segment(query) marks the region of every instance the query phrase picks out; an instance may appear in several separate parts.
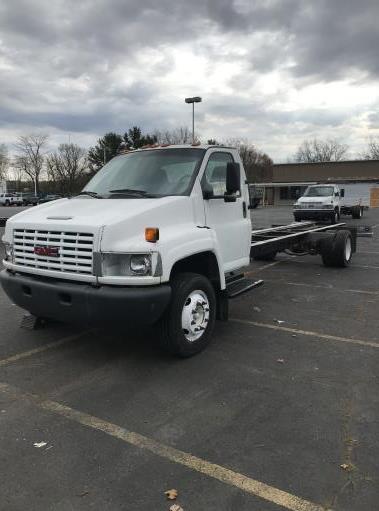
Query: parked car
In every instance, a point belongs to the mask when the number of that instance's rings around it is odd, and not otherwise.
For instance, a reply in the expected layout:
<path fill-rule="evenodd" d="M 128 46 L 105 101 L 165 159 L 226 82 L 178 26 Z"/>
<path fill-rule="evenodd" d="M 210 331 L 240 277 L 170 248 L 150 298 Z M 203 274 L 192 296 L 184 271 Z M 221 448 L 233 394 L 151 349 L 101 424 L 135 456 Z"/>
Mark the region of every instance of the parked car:
<path fill-rule="evenodd" d="M 22 198 L 18 197 L 16 194 L 10 193 L 1 193 L 0 196 L 0 205 L 3 206 L 21 206 L 23 203 Z"/>
<path fill-rule="evenodd" d="M 49 194 L 39 199 L 38 204 L 42 204 L 48 202 L 60 199 L 62 198 L 62 196 L 57 194 Z"/>
<path fill-rule="evenodd" d="M 30 205 L 34 206 L 38 204 L 40 199 L 37 195 L 24 193 L 26 194 L 22 194 L 22 201 L 24 206 L 26 206 Z"/>

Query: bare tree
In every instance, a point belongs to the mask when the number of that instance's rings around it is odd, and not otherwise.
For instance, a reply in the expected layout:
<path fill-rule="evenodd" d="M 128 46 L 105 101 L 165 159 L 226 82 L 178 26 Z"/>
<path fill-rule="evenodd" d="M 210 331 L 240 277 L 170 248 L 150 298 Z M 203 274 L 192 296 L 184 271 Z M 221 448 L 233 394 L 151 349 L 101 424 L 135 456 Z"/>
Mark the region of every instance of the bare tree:
<path fill-rule="evenodd" d="M 26 135 L 19 136 L 15 145 L 15 148 L 17 152 L 16 161 L 22 162 L 23 172 L 31 179 L 34 184 L 35 193 L 38 193 L 39 187 L 39 179 L 43 168 L 44 160 L 44 155 L 43 151 L 47 144 L 48 136 L 44 134 L 32 134 Z"/>
<path fill-rule="evenodd" d="M 370 160 L 379 160 L 379 138 L 370 138 L 368 142 L 367 148 L 365 152 L 361 155 L 363 159 Z"/>
<path fill-rule="evenodd" d="M 157 143 L 162 144 L 174 144 L 172 145 L 181 144 L 188 144 L 192 143 L 192 131 L 187 127 L 180 127 L 170 130 L 163 131 L 157 130 L 153 133 L 153 137 L 157 139 Z M 195 133 L 195 142 L 199 142 L 199 136 Z"/>
<path fill-rule="evenodd" d="M 333 139 L 324 140 L 314 139 L 312 140 L 305 140 L 299 147 L 294 157 L 294 162 L 305 163 L 325 162 L 332 161 L 340 161 L 344 159 L 348 150 L 348 146 Z"/>
<path fill-rule="evenodd" d="M 0 181 L 5 181 L 7 178 L 8 169 L 9 165 L 9 161 L 7 148 L 4 144 L 0 144 Z"/>
<path fill-rule="evenodd" d="M 88 166 L 87 155 L 86 150 L 75 144 L 71 143 L 66 143 L 59 146 L 57 151 L 50 154 L 46 160 L 47 173 L 49 178 L 59 189 L 59 191 L 65 194 L 71 194 L 79 190 L 83 185 L 86 177 Z"/>
<path fill-rule="evenodd" d="M 265 153 L 259 150 L 245 139 L 238 139 L 232 138 L 224 141 L 223 145 L 237 148 L 239 152 L 246 174 L 248 181 L 252 183 L 255 182 L 267 182 L 272 181 L 273 173 L 273 160 Z"/>

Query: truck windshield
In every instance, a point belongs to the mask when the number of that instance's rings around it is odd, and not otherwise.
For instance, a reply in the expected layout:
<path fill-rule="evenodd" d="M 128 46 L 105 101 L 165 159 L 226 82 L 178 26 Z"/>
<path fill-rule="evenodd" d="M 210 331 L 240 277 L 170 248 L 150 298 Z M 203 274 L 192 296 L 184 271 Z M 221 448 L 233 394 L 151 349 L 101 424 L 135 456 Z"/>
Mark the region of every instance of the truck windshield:
<path fill-rule="evenodd" d="M 176 148 L 171 149 L 163 149 L 138 151 L 116 157 L 109 162 L 92 178 L 83 191 L 88 191 L 104 197 L 126 198 L 160 197 L 168 195 L 189 195 L 191 190 L 194 178 L 200 166 L 205 150 L 198 148 Z"/>
<path fill-rule="evenodd" d="M 325 186 L 322 186 L 318 187 L 309 187 L 304 194 L 304 197 L 325 197 L 332 196 L 334 192 L 334 188 L 333 187 Z"/>

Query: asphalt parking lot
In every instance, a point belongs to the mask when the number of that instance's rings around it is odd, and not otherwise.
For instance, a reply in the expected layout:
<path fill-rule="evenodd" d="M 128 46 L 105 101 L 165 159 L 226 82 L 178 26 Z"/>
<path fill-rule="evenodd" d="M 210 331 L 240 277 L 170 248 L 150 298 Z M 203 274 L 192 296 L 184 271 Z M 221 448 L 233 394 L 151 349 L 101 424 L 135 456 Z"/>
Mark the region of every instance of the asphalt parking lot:
<path fill-rule="evenodd" d="M 213 344 L 203 353 L 190 359 L 178 360 L 161 353 L 156 346 L 154 328 L 136 332 L 127 325 L 122 329 L 86 331 L 55 323 L 37 331 L 20 328 L 23 312 L 11 304 L 0 289 L 0 509 L 8 511 L 36 510 L 168 511 L 174 502 L 167 501 L 164 492 L 174 487 L 179 493 L 176 502 L 185 511 L 273 511 L 283 509 L 302 511 L 340 510 L 349 511 L 377 511 L 379 503 L 379 210 L 371 210 L 359 221 L 348 222 L 373 226 L 374 238 L 361 238 L 351 266 L 345 269 L 323 268 L 319 256 L 292 257 L 281 253 L 274 263 L 252 262 L 249 271 L 264 279 L 266 285 L 231 302 L 231 322 L 217 324 Z M 289 208 L 253 210 L 254 227 L 292 221 Z"/>

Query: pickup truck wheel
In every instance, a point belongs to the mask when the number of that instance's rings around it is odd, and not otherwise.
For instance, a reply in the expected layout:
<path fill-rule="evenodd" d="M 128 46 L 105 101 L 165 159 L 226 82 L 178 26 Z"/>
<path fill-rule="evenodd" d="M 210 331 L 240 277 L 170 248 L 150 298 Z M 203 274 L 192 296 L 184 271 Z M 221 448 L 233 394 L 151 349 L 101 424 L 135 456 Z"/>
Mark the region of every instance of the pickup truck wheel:
<path fill-rule="evenodd" d="M 171 303 L 160 323 L 160 345 L 166 352 L 182 357 L 189 357 L 201 351 L 209 344 L 214 326 L 216 314 L 216 300 L 214 288 L 209 280 L 203 275 L 192 273 L 182 273 L 175 276 L 171 285 L 172 289 Z"/>
<path fill-rule="evenodd" d="M 331 215 L 331 224 L 335 224 L 339 222 L 340 216 L 338 210 L 334 210 L 332 214 Z"/>
<path fill-rule="evenodd" d="M 6 200 L 5 202 L 5 206 L 10 206 L 10 204 L 9 200 Z"/>
<path fill-rule="evenodd" d="M 347 230 L 338 230 L 333 239 L 325 239 L 321 248 L 321 253 L 324 266 L 335 267 L 345 267 L 349 265 L 351 260 L 353 251 L 352 248 L 352 240 L 351 233 Z"/>
<path fill-rule="evenodd" d="M 363 214 L 362 209 L 360 206 L 357 206 L 352 209 L 352 218 L 354 219 L 358 219 L 362 218 Z"/>

